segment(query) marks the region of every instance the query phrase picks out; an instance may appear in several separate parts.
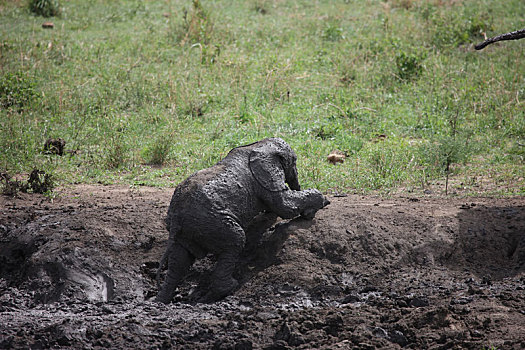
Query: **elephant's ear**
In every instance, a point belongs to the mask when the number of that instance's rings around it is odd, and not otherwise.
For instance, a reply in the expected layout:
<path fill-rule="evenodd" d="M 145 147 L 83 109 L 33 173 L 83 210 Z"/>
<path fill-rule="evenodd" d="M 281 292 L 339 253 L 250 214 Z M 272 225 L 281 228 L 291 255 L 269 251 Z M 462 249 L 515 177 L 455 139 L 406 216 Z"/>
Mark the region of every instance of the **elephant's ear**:
<path fill-rule="evenodd" d="M 258 183 L 267 190 L 273 192 L 284 191 L 287 187 L 285 183 L 285 174 L 282 163 L 282 156 L 283 158 L 282 150 L 276 145 L 272 143 L 266 143 L 252 150 L 249 157 L 249 167 L 252 174 Z"/>

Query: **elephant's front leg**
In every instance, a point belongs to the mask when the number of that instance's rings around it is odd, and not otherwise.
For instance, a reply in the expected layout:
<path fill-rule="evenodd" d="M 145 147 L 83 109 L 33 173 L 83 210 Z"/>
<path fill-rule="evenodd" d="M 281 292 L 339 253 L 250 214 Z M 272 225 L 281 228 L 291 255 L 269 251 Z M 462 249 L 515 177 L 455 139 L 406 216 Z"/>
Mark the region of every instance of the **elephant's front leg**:
<path fill-rule="evenodd" d="M 229 218 L 223 221 L 225 231 L 222 235 L 224 244 L 221 244 L 221 249 L 217 253 L 218 259 L 215 267 L 212 273 L 209 291 L 198 301 L 206 303 L 213 302 L 223 298 L 233 292 L 238 286 L 238 281 L 232 276 L 239 260 L 245 244 L 245 232 L 239 224 L 233 220 Z"/>
<path fill-rule="evenodd" d="M 315 189 L 309 189 L 300 191 L 288 190 L 263 194 L 263 199 L 271 211 L 272 211 L 284 219 L 290 219 L 300 215 L 306 218 L 313 218 L 317 211 L 330 203 L 322 194 L 322 193 Z"/>
<path fill-rule="evenodd" d="M 178 243 L 172 242 L 168 248 L 168 271 L 167 276 L 156 298 L 156 301 L 167 304 L 173 299 L 176 289 L 193 263 L 195 258 L 191 253 Z"/>

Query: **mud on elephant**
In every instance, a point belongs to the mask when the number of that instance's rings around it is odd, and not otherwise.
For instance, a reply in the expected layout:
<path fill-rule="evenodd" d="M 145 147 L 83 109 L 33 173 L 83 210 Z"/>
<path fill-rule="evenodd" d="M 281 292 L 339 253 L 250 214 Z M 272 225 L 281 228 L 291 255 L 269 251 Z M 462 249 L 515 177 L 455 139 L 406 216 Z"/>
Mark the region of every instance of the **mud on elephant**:
<path fill-rule="evenodd" d="M 156 298 L 158 302 L 168 303 L 173 299 L 176 289 L 195 260 L 211 253 L 217 257 L 217 263 L 211 275 L 211 281 L 209 289 L 199 301 L 210 302 L 218 300 L 229 294 L 237 287 L 238 283 L 232 276 L 246 242 L 245 230 L 256 215 L 264 211 L 272 212 L 284 219 L 289 219 L 300 215 L 311 220 L 318 210 L 330 203 L 317 189 L 301 190 L 298 179 L 295 153 L 286 142 L 278 138 L 268 138 L 258 142 L 232 149 L 227 156 L 213 167 L 196 172 L 176 187 L 170 203 L 166 222 L 169 233 L 168 245 L 159 268 L 159 273 L 167 259 L 168 266 L 167 276 Z"/>

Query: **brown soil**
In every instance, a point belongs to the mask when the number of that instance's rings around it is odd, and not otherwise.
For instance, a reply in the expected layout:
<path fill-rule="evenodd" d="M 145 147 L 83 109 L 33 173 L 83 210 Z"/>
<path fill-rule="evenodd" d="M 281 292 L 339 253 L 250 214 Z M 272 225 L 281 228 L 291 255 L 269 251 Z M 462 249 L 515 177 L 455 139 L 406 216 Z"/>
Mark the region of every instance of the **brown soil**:
<path fill-rule="evenodd" d="M 204 288 L 214 257 L 198 261 L 171 305 L 158 305 L 151 300 L 156 293 L 155 273 L 167 239 L 163 221 L 172 190 L 82 185 L 61 190 L 53 202 L 39 195 L 24 195 L 20 198 L 0 197 L 0 348 L 66 348 L 295 349 L 396 349 L 480 349 L 493 346 L 503 349 L 525 349 L 525 198 L 472 198 L 468 199 L 426 198 L 331 197 L 331 205 L 319 212 L 314 220 L 298 219 L 276 222 L 271 215 L 261 216 L 250 233 L 251 240 L 236 274 L 242 285 L 234 294 L 215 304 L 192 304 L 187 296 L 196 288 Z"/>

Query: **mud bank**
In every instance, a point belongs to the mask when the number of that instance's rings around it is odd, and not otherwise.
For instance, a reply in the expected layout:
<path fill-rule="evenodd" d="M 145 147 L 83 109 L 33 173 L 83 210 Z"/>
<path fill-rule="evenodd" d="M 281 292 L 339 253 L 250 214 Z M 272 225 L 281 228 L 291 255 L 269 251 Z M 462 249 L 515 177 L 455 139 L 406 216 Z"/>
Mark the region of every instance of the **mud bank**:
<path fill-rule="evenodd" d="M 0 348 L 86 348 L 307 349 L 374 349 L 378 348 L 437 349 L 479 349 L 491 346 L 507 349 L 525 349 L 525 198 L 489 199 L 394 198 L 390 199 L 356 196 L 330 197 L 332 204 L 311 220 L 276 221 L 273 216 L 261 216 L 250 232 L 250 241 L 236 275 L 242 284 L 234 294 L 215 304 L 194 304 L 188 297 L 194 289 L 205 289 L 213 256 L 196 263 L 171 305 L 160 305 L 150 301 L 156 293 L 155 273 L 167 239 L 163 221 L 171 194 L 171 189 L 130 189 L 125 187 L 85 185 L 64 189 L 53 203 L 40 196 L 28 195 L 18 198 L 0 197 Z"/>

